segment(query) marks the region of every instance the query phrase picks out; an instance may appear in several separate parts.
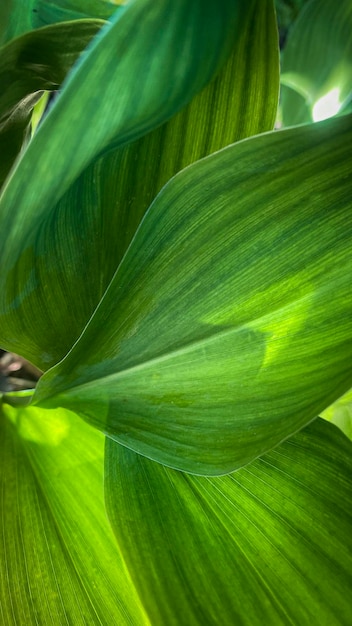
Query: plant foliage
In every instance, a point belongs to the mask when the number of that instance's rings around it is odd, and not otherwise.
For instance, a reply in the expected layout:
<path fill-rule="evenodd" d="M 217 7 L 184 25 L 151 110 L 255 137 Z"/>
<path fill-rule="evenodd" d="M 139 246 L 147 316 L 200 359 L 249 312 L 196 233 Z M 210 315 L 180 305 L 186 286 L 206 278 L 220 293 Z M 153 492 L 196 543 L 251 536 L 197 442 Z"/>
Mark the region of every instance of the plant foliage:
<path fill-rule="evenodd" d="M 0 186 L 0 345 L 21 355 L 44 371 L 35 390 L 5 393 L 0 400 L 0 622 L 6 626 L 40 624 L 263 626 L 349 626 L 351 619 L 349 592 L 352 580 L 351 442 L 336 426 L 316 416 L 322 414 L 350 432 L 350 389 L 352 385 L 351 259 L 352 117 L 350 110 L 352 9 L 350 1 L 334 2 L 276 3 L 281 12 L 289 9 L 299 16 L 290 28 L 281 61 L 282 98 L 279 104 L 280 61 L 275 0 L 157 0 L 130 0 L 125 3 L 73 0 L 12 0 L 0 9 Z"/>

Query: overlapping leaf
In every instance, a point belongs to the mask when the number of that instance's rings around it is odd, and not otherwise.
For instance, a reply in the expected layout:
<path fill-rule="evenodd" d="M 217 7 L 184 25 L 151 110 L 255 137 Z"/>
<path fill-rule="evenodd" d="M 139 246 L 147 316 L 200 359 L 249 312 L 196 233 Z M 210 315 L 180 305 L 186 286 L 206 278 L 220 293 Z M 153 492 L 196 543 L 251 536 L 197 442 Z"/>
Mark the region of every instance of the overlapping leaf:
<path fill-rule="evenodd" d="M 9 266 L 13 257 L 13 247 L 23 247 L 35 216 L 38 221 L 43 219 L 50 205 L 56 202 L 83 171 L 99 154 L 110 147 L 124 144 L 138 138 L 162 123 L 188 102 L 212 77 L 226 59 L 240 24 L 238 2 L 224 0 L 219 4 L 194 0 L 191 5 L 186 1 L 175 3 L 170 0 L 155 3 L 151 0 L 133 0 L 120 11 L 114 21 L 101 30 L 88 54 L 83 56 L 66 81 L 60 96 L 33 139 L 3 193 L 0 203 L 2 226 L 8 234 L 2 250 L 1 262 Z M 104 87 L 103 98 L 100 91 L 91 92 L 96 80 Z M 33 163 L 36 163 L 36 176 L 32 177 Z M 86 132 L 89 126 L 95 132 Z M 175 58 L 175 45 L 179 53 Z M 159 33 L 157 45 L 155 34 Z"/>
<path fill-rule="evenodd" d="M 44 369 L 54 364 L 65 355 L 79 335 L 97 305 L 112 277 L 145 211 L 161 188 L 171 176 L 190 163 L 243 137 L 272 129 L 276 115 L 278 91 L 278 50 L 275 18 L 272 1 L 250 3 L 241 16 L 241 31 L 239 36 L 234 36 L 230 58 L 216 79 L 198 94 L 189 105 L 167 123 L 139 140 L 109 154 L 87 169 L 55 207 L 54 196 L 47 208 L 45 223 L 36 226 L 31 222 L 30 233 L 20 219 L 15 226 L 26 238 L 25 246 L 15 240 L 11 250 L 11 270 L 2 292 L 1 329 L 2 346 L 21 353 Z M 86 131 L 94 136 L 95 128 L 90 125 Z M 21 178 L 20 167 L 16 175 Z M 4 275 L 7 268 L 3 262 Z"/>
<path fill-rule="evenodd" d="M 314 125 L 263 135 L 235 144 L 185 169 L 166 185 L 149 210 L 108 289 L 86 329 L 67 357 L 40 380 L 35 398 L 46 406 L 63 406 L 71 409 L 127 447 L 172 467 L 196 473 L 215 474 L 229 472 L 259 456 L 311 420 L 351 386 L 352 324 L 350 313 L 351 283 L 351 157 L 352 118 L 348 116 Z"/>
<path fill-rule="evenodd" d="M 301 13 L 289 34 L 283 55 L 281 80 L 283 84 L 282 93 L 282 118 L 285 126 L 322 119 L 345 109 L 352 99 L 352 6 L 350 0 L 342 0 L 337 4 L 332 0 L 311 0 Z"/>
<path fill-rule="evenodd" d="M 350 592 L 352 574 L 351 443 L 334 426 L 319 420 L 246 468 L 224 477 L 216 478 L 195 477 L 165 468 L 107 439 L 106 452 L 106 494 L 109 516 L 130 572 L 153 624 L 167 624 L 171 626 L 233 626 L 261 626 L 268 623 L 277 626 L 350 626 Z"/>
<path fill-rule="evenodd" d="M 85 625 L 118 624 L 122 626 L 139 626 L 150 624 L 145 616 L 123 563 L 105 514 L 103 498 L 103 468 L 104 438 L 68 411 L 42 411 L 34 409 L 15 410 L 5 404 L 0 415 L 0 491 L 2 495 L 0 519 L 0 621 L 5 626 L 15 624 L 26 626 L 33 624 L 47 624 L 53 626 L 65 624 Z"/>
<path fill-rule="evenodd" d="M 60 22 L 76 20 L 88 18 L 106 20 L 119 10 L 119 1 L 109 2 L 105 0 L 27 0 L 24 2 L 21 0 L 7 0 L 0 3 L 0 45 L 2 46 L 11 40 L 24 34 L 42 27 Z"/>
<path fill-rule="evenodd" d="M 92 38 L 105 22 L 97 20 L 82 20 L 74 23 L 61 24 L 41 29 L 24 35 L 12 41 L 0 49 L 0 82 L 2 89 L 0 96 L 0 188 L 3 183 L 29 132 L 33 107 L 41 96 L 40 90 L 55 90 L 59 88 L 67 73 Z"/>

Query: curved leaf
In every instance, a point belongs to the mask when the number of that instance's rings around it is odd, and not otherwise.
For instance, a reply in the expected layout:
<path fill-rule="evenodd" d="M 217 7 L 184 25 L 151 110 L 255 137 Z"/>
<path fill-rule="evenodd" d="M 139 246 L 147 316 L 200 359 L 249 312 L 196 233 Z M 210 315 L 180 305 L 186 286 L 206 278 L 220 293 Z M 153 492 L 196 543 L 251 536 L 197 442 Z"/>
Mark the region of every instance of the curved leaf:
<path fill-rule="evenodd" d="M 352 444 L 333 426 L 322 420 L 318 420 L 274 450 L 245 468 L 225 477 L 211 479 L 192 476 L 163 467 L 107 439 L 105 484 L 107 508 L 119 545 L 152 623 L 180 626 L 256 625 L 294 626 L 350 626 L 350 591 L 352 580 L 352 521 L 351 498 Z"/>
<path fill-rule="evenodd" d="M 69 70 L 92 38 L 105 22 L 96 20 L 80 21 L 52 26 L 28 33 L 12 41 L 0 49 L 0 81 L 2 88 L 0 96 L 0 188 L 3 183 L 28 134 L 33 108 L 41 94 L 40 90 L 55 90 L 59 88 Z"/>
<path fill-rule="evenodd" d="M 282 59 L 282 119 L 285 126 L 306 122 L 318 121 L 336 114 L 347 106 L 352 97 L 352 5 L 350 0 L 342 0 L 337 4 L 332 0 L 313 0 L 304 7 L 288 36 Z M 297 109 L 297 100 L 301 103 Z"/>
<path fill-rule="evenodd" d="M 168 122 L 139 140 L 112 152 L 87 169 L 56 206 L 47 207 L 45 223 L 32 223 L 24 246 L 16 241 L 11 248 L 11 270 L 2 291 L 0 334 L 1 344 L 9 350 L 18 352 L 44 369 L 57 363 L 68 351 L 81 332 L 105 291 L 145 212 L 157 193 L 173 174 L 191 163 L 245 136 L 272 129 L 276 115 L 278 94 L 278 51 L 275 16 L 271 0 L 257 0 L 243 16 L 240 36 L 235 39 L 230 57 L 219 74 L 180 112 Z M 3 279 L 7 268 L 3 262 Z M 88 132 L 94 133 L 94 127 L 89 127 Z M 27 287 L 35 281 L 33 290 Z M 21 220 L 16 228 L 23 228 Z"/>
<path fill-rule="evenodd" d="M 164 187 L 149 210 L 97 310 L 68 356 L 40 379 L 34 400 L 44 406 L 63 406 L 73 410 L 124 445 L 161 463 L 197 474 L 219 474 L 229 472 L 259 456 L 309 422 L 352 385 L 351 256 L 352 215 L 351 206 L 352 117 L 343 117 L 312 125 L 255 137 L 227 148 L 183 170 Z"/>
<path fill-rule="evenodd" d="M 68 411 L 43 411 L 28 408 L 17 411 L 4 404 L 0 417 L 0 491 L 2 495 L 0 525 L 0 623 L 21 625 L 42 624 L 55 625 L 72 624 L 76 626 L 109 624 L 134 625 L 139 626 L 148 624 L 120 555 L 105 515 L 102 488 L 104 438 Z"/>
<path fill-rule="evenodd" d="M 120 10 L 114 20 L 102 29 L 87 53 L 83 55 L 65 82 L 60 96 L 45 119 L 8 181 L 0 200 L 1 228 L 7 235 L 1 250 L 1 265 L 9 267 L 13 264 L 14 248 L 23 248 L 31 231 L 34 217 L 39 222 L 89 164 L 107 149 L 133 141 L 159 125 L 180 109 L 214 76 L 228 56 L 241 24 L 239 1 L 222 0 L 216 4 L 210 0 L 180 0 L 176 3 L 172 0 L 133 0 Z M 36 176 L 33 178 L 33 163 L 36 163 Z M 95 131 L 87 132 L 88 126 Z M 175 46 L 179 53 L 175 57 Z"/>

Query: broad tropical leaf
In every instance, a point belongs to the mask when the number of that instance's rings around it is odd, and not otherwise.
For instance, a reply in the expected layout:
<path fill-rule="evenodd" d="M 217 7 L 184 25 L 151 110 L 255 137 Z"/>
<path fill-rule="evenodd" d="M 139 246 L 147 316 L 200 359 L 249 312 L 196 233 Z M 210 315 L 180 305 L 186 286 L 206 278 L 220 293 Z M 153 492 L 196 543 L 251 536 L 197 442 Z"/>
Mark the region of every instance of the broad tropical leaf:
<path fill-rule="evenodd" d="M 0 491 L 2 495 L 0 521 L 0 619 L 3 626 L 41 624 L 51 626 L 70 624 L 77 626 L 111 624 L 123 626 L 149 625 L 122 560 L 105 514 L 103 498 L 103 469 L 104 437 L 68 411 L 41 411 L 37 409 L 15 409 L 3 404 L 0 416 Z"/>
<path fill-rule="evenodd" d="M 351 619 L 350 589 L 352 582 L 352 515 L 351 500 L 352 444 L 334 426 L 319 420 L 247 467 L 227 476 L 215 478 L 196 477 L 165 468 L 107 439 L 106 448 L 106 499 L 109 516 L 130 572 L 153 624 L 167 624 L 171 626 L 261 626 L 265 624 L 279 626 L 349 626 Z"/>
<path fill-rule="evenodd" d="M 146 210 L 162 186 L 183 167 L 243 137 L 272 129 L 276 115 L 278 95 L 278 48 L 274 9 L 271 1 L 258 0 L 249 6 L 241 17 L 241 34 L 234 39 L 230 57 L 218 76 L 192 100 L 190 104 L 168 122 L 142 138 L 105 156 L 87 169 L 57 204 L 47 205 L 44 223 L 30 221 L 30 232 L 18 213 L 15 232 L 22 234 L 13 244 L 7 266 L 3 260 L 3 279 L 10 271 L 2 292 L 0 335 L 2 345 L 9 350 L 16 351 L 45 369 L 57 363 L 68 351 L 83 329 L 106 289 Z M 96 129 L 91 125 L 87 131 L 94 135 Z M 6 242 L 8 233 L 3 226 L 2 231 Z M 117 84 L 115 99 L 119 96 L 120 88 Z M 26 238 L 25 246 L 21 244 L 22 237 Z M 21 176 L 21 167 L 15 175 Z M 16 282 L 16 292 L 11 287 Z"/>
<path fill-rule="evenodd" d="M 351 211 L 352 117 L 346 116 L 321 123 L 260 136 L 237 143 L 183 170 L 164 187 L 150 208 L 98 308 L 69 355 L 40 379 L 34 401 L 46 407 L 68 407 L 122 444 L 166 465 L 198 474 L 219 474 L 229 472 L 251 461 L 302 427 L 352 386 L 352 322 L 350 314 L 352 216 Z"/>
<path fill-rule="evenodd" d="M 283 85 L 282 92 L 282 119 L 285 126 L 324 119 L 344 110 L 350 102 L 352 97 L 352 4 L 350 0 L 342 0 L 337 3 L 333 0 L 311 0 L 300 14 L 289 34 L 283 54 L 281 81 Z"/>

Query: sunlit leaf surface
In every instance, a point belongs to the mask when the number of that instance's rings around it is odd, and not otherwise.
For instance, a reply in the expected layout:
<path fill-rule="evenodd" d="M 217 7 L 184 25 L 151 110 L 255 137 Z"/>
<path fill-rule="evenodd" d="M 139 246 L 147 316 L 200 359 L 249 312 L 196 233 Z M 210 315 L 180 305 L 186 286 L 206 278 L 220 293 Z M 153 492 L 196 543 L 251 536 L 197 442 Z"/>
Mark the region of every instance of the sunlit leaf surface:
<path fill-rule="evenodd" d="M 67 411 L 41 411 L 37 409 L 24 409 L 17 411 L 4 404 L 0 416 L 0 623 L 5 626 L 29 626 L 33 624 L 56 626 L 71 624 L 76 626 L 117 624 L 121 626 L 146 626 L 150 623 L 145 617 L 121 558 L 104 510 L 103 491 L 103 469 L 104 437 Z"/>
<path fill-rule="evenodd" d="M 351 154 L 352 124 L 348 116 L 309 126 L 263 135 L 235 144 L 185 169 L 167 184 L 150 208 L 95 314 L 68 356 L 40 380 L 35 400 L 45 406 L 63 406 L 70 408 L 127 447 L 170 466 L 195 473 L 218 474 L 229 472 L 251 461 L 299 429 L 351 387 L 352 376 L 351 263 Z"/>
<path fill-rule="evenodd" d="M 110 440 L 106 443 L 106 497 L 109 516 L 132 577 L 147 609 L 152 623 L 180 626 L 233 626 L 261 626 L 265 624 L 279 626 L 349 626 L 351 618 L 350 590 L 352 579 L 351 443 L 333 426 L 320 419 L 253 464 L 228 476 L 217 478 L 195 477 L 171 470 L 140 456 Z"/>

